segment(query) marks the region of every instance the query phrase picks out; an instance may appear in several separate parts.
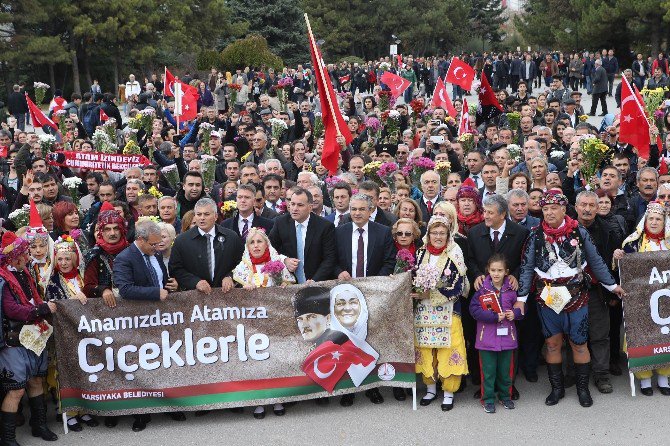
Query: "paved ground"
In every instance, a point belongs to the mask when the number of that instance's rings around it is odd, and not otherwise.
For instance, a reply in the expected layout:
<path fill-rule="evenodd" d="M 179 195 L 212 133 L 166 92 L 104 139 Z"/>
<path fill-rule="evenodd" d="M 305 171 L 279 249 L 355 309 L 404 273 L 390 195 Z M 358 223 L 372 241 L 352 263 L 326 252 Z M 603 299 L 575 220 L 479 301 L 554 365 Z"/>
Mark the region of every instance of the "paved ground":
<path fill-rule="evenodd" d="M 667 438 L 667 417 L 670 399 L 656 391 L 653 397 L 631 397 L 626 375 L 613 380 L 615 391 L 609 395 L 601 395 L 592 387 L 594 406 L 586 409 L 579 406 L 574 387 L 567 390 L 566 397 L 556 406 L 548 407 L 543 404 L 549 389 L 545 369 L 540 368 L 540 382 L 531 384 L 520 378 L 518 385 L 521 396 L 514 411 L 508 411 L 499 406 L 497 414 L 486 414 L 472 394 L 475 389 L 472 385 L 456 397 L 454 409 L 450 412 L 441 412 L 437 399 L 432 405 L 412 411 L 411 401 L 398 402 L 393 399 L 390 389 L 382 390 L 386 403 L 376 406 L 360 394 L 352 408 L 342 408 L 333 398 L 328 406 L 321 407 L 312 402 L 304 402 L 291 407 L 283 418 L 270 414 L 263 420 L 255 420 L 249 408 L 242 414 L 234 414 L 227 411 L 216 412 L 198 419 L 187 413 L 187 421 L 178 423 L 163 415 L 155 415 L 145 431 L 138 433 L 131 432 L 132 417 L 124 417 L 115 429 L 100 426 L 64 436 L 61 425 L 52 421 L 49 426 L 61 436 L 58 443 L 70 446 L 199 445 L 294 445 L 301 442 L 310 445 L 368 445 L 372 444 L 433 445 L 455 444 L 470 445 L 510 445 L 524 443 L 550 445 L 583 443 L 608 445 L 663 444 Z M 30 437 L 27 426 L 17 428 L 21 445 L 47 444 Z"/>

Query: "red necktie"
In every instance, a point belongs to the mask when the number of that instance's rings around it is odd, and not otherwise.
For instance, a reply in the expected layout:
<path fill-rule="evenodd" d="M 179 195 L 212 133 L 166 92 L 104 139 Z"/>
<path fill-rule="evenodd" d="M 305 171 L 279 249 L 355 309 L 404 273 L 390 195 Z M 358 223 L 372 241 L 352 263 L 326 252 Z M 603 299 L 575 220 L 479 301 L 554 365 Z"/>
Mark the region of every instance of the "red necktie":
<path fill-rule="evenodd" d="M 493 232 L 494 237 L 493 242 L 493 246 L 494 252 L 497 247 L 499 243 L 499 231 L 495 230 Z"/>
<path fill-rule="evenodd" d="M 364 260 L 364 241 L 363 237 L 364 229 L 362 228 L 358 228 L 359 235 L 357 251 L 356 277 L 365 277 Z"/>
<path fill-rule="evenodd" d="M 428 214 L 432 216 L 432 210 L 433 206 L 432 201 L 427 201 L 426 203 Z"/>

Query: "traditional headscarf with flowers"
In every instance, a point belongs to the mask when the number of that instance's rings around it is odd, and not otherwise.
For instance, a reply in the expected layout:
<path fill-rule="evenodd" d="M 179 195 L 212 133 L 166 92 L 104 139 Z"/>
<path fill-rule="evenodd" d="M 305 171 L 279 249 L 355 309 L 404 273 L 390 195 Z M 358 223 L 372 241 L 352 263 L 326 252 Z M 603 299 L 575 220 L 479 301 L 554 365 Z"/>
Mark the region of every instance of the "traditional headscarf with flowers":
<path fill-rule="evenodd" d="M 267 275 L 261 272 L 262 267 L 269 261 L 278 261 L 283 262 L 286 257 L 279 254 L 271 244 L 269 239 L 262 228 L 252 227 L 248 233 L 241 262 L 237 265 L 233 271 L 233 279 L 237 282 L 243 285 L 252 284 L 258 287 L 267 287 L 270 279 Z M 259 234 L 265 241 L 267 245 L 265 253 L 260 258 L 253 258 L 250 253 L 249 248 L 249 244 L 253 238 Z M 295 277 L 285 268 L 282 271 L 282 278 L 284 282 L 291 283 L 296 283 Z"/>

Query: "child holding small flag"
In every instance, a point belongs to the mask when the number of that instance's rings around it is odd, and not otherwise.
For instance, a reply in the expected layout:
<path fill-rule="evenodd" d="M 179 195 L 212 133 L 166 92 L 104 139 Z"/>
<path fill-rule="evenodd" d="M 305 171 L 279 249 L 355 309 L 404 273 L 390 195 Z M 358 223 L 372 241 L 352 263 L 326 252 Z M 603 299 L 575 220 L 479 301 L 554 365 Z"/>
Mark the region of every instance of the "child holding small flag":
<path fill-rule="evenodd" d="M 509 272 L 505 258 L 500 254 L 494 254 L 489 260 L 487 266 L 488 274 L 481 287 L 472 298 L 470 305 L 470 313 L 477 322 L 476 341 L 475 347 L 479 350 L 481 369 L 481 401 L 486 413 L 495 413 L 495 401 L 497 397 L 506 409 L 514 409 L 514 404 L 511 398 L 514 366 L 513 361 L 513 354 L 518 345 L 516 328 L 514 321 L 522 317 L 521 311 L 513 308 L 517 298 L 516 291 L 510 286 L 509 277 Z"/>

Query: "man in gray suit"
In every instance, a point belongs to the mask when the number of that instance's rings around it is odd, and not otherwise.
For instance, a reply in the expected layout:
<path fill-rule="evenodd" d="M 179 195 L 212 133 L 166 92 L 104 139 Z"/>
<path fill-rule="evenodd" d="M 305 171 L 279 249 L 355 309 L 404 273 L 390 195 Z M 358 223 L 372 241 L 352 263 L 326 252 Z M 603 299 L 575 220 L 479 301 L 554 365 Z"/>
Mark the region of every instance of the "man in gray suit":
<path fill-rule="evenodd" d="M 595 59 L 595 70 L 592 76 L 592 103 L 589 115 L 591 116 L 595 116 L 598 101 L 602 102 L 601 103 L 602 112 L 601 116 L 604 116 L 608 113 L 607 110 L 606 98 L 608 90 L 608 83 L 607 72 L 602 66 L 602 59 Z"/>

